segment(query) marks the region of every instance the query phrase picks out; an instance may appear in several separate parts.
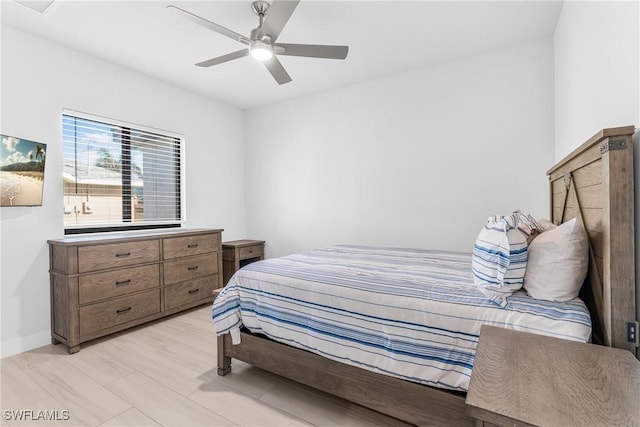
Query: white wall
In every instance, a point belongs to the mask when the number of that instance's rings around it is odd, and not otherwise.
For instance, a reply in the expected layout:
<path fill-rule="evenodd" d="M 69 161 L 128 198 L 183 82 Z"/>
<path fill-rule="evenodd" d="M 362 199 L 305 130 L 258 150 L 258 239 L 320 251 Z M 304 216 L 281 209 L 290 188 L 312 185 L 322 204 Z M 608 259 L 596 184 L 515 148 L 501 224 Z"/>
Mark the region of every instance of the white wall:
<path fill-rule="evenodd" d="M 490 214 L 506 214 L 517 208 L 539 216 L 548 216 L 548 183 L 545 172 L 553 163 L 553 47 L 550 37 L 529 44 L 487 53 L 458 61 L 389 77 L 253 110 L 246 112 L 247 235 L 267 241 L 267 256 L 276 256 L 327 244 L 350 243 L 448 249 L 470 252 L 478 232 Z"/>
<path fill-rule="evenodd" d="M 640 96 L 639 67 L 640 43 L 638 2 L 612 2 L 572 1 L 564 3 L 554 36 L 555 63 L 555 157 L 558 161 L 602 128 L 630 125 L 640 126 Z"/>
<path fill-rule="evenodd" d="M 46 240 L 63 237 L 61 112 L 65 108 L 183 134 L 186 139 L 187 227 L 225 228 L 224 239 L 245 237 L 243 112 L 197 95 L 8 27 L 3 25 L 1 43 L 2 75 L 1 118 L 0 133 L 47 143 L 47 157 L 43 207 L 1 208 L 1 323 L 2 357 L 50 343 L 48 252 Z"/>
<path fill-rule="evenodd" d="M 638 131 L 640 125 L 640 7 L 638 2 L 586 2 L 565 2 L 557 26 L 554 38 L 555 54 L 555 112 L 556 160 L 559 160 L 602 128 L 630 125 L 635 125 L 637 131 L 634 137 L 636 244 L 636 301 L 637 319 L 640 319 L 640 135 Z"/>

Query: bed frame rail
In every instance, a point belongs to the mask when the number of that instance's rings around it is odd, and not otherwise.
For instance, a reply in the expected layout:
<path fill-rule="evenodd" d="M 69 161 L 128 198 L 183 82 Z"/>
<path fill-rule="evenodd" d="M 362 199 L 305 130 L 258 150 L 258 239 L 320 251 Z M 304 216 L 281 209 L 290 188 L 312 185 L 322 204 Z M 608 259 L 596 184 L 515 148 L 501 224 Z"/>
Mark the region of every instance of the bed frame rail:
<path fill-rule="evenodd" d="M 218 373 L 224 375 L 231 371 L 231 358 L 239 359 L 260 368 L 372 409 L 418 426 L 474 426 L 474 420 L 465 414 L 465 394 L 424 386 L 340 363 L 303 350 L 281 345 L 265 338 L 248 333 L 242 332 L 241 336 L 242 344 L 233 346 L 229 334 L 218 338 Z"/>

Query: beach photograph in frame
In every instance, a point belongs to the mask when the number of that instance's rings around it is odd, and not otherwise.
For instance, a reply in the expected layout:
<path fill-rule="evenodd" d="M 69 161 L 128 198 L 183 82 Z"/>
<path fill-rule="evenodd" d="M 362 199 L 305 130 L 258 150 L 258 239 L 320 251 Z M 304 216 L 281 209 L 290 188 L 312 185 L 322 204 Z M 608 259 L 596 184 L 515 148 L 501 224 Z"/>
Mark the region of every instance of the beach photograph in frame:
<path fill-rule="evenodd" d="M 19 206 L 42 206 L 46 150 L 46 144 L 6 135 L 0 135 L 0 207 Z"/>

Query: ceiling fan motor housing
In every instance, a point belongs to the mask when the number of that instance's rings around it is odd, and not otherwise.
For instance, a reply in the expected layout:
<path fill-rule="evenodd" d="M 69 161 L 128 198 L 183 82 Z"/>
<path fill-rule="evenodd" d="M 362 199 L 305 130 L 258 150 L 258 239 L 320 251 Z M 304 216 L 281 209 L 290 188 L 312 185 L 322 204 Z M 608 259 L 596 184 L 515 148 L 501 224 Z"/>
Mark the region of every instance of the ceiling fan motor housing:
<path fill-rule="evenodd" d="M 260 16 L 264 16 L 271 5 L 266 1 L 262 1 L 258 0 L 260 1 L 254 1 L 252 4 L 252 9 L 256 14 Z"/>

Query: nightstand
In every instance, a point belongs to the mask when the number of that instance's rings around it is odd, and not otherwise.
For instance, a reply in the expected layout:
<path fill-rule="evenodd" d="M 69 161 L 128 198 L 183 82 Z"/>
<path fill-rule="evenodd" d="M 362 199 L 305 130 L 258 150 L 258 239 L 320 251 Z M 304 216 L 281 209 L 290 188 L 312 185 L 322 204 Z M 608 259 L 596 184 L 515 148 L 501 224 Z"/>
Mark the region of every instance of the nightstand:
<path fill-rule="evenodd" d="M 640 362 L 627 350 L 582 343 L 484 325 L 482 326 L 466 400 L 467 414 L 477 419 L 477 426 L 505 425 L 514 426 L 629 426 L 638 424 L 640 411 Z"/>
<path fill-rule="evenodd" d="M 223 270 L 224 274 L 223 281 L 226 285 L 235 272 L 249 263 L 264 259 L 264 249 L 265 241 L 244 239 L 240 240 L 225 242 L 222 243 L 223 253 Z"/>

